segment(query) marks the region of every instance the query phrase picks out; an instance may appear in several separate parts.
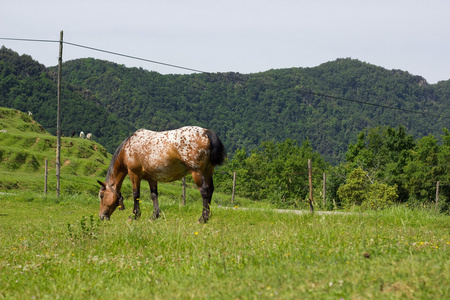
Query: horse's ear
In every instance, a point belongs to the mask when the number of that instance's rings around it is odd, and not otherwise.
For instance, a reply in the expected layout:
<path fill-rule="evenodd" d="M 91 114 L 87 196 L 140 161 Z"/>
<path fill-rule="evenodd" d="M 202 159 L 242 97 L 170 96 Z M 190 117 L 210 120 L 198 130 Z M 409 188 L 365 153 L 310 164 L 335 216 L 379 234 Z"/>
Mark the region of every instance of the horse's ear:
<path fill-rule="evenodd" d="M 104 188 L 106 188 L 106 184 L 98 180 L 96 181 Z"/>

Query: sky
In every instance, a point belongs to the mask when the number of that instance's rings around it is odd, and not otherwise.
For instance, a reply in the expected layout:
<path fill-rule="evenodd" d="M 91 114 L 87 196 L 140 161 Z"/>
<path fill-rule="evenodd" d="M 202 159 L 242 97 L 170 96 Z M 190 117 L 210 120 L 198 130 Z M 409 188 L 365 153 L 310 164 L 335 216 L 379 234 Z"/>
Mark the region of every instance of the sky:
<path fill-rule="evenodd" d="M 207 72 L 237 72 L 245 74 L 262 72 L 272 69 L 299 67 L 312 67 L 341 58 L 351 58 L 389 69 L 398 69 L 422 76 L 430 83 L 450 79 L 450 0 L 280 0 L 228 0 L 224 1 L 206 0 L 69 0 L 0 0 L 0 44 L 21 54 L 27 54 L 46 66 L 55 66 L 58 62 L 59 44 L 51 42 L 31 42 L 2 40 L 1 38 L 33 39 L 58 41 L 62 30 L 67 42 L 159 62 Z M 89 57 L 111 61 L 130 67 L 139 67 L 164 74 L 191 74 L 191 71 L 91 50 L 64 43 L 63 52 L 63 61 Z"/>

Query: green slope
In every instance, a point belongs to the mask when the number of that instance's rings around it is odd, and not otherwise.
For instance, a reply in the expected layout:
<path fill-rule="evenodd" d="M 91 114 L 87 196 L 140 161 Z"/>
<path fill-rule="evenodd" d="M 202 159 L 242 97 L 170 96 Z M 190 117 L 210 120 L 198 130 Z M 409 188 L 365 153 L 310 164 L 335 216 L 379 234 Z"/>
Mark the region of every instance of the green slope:
<path fill-rule="evenodd" d="M 16 189 L 33 190 L 44 189 L 45 167 L 45 161 L 48 160 L 48 183 L 49 189 L 54 191 L 56 184 L 55 172 L 56 150 L 56 137 L 45 131 L 44 127 L 35 121 L 32 116 L 14 109 L 0 108 L 0 190 Z M 99 189 L 95 185 L 95 180 L 104 178 L 110 161 L 110 157 L 105 148 L 96 142 L 84 139 L 63 137 L 61 143 L 61 190 L 81 193 L 86 191 L 93 192 Z"/>

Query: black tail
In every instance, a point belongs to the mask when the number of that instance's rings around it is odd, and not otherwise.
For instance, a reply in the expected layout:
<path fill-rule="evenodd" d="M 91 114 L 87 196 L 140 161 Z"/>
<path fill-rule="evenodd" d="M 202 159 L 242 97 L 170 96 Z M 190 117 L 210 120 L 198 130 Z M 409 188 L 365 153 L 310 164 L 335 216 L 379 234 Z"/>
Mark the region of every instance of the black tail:
<path fill-rule="evenodd" d="M 210 141 L 210 160 L 213 166 L 222 165 L 226 157 L 226 150 L 223 144 L 218 136 L 214 131 L 210 130 L 206 130 L 206 133 Z"/>

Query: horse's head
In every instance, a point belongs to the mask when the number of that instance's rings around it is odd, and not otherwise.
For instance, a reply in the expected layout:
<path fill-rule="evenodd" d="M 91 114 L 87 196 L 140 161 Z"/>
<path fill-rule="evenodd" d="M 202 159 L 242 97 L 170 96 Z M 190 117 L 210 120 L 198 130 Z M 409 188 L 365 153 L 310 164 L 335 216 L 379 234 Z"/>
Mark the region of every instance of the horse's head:
<path fill-rule="evenodd" d="M 123 198 L 120 193 L 118 194 L 111 186 L 107 184 L 97 180 L 97 181 L 101 186 L 99 193 L 100 205 L 99 216 L 101 220 L 106 219 L 107 221 L 118 206 L 120 210 L 125 209 L 123 202 Z"/>

